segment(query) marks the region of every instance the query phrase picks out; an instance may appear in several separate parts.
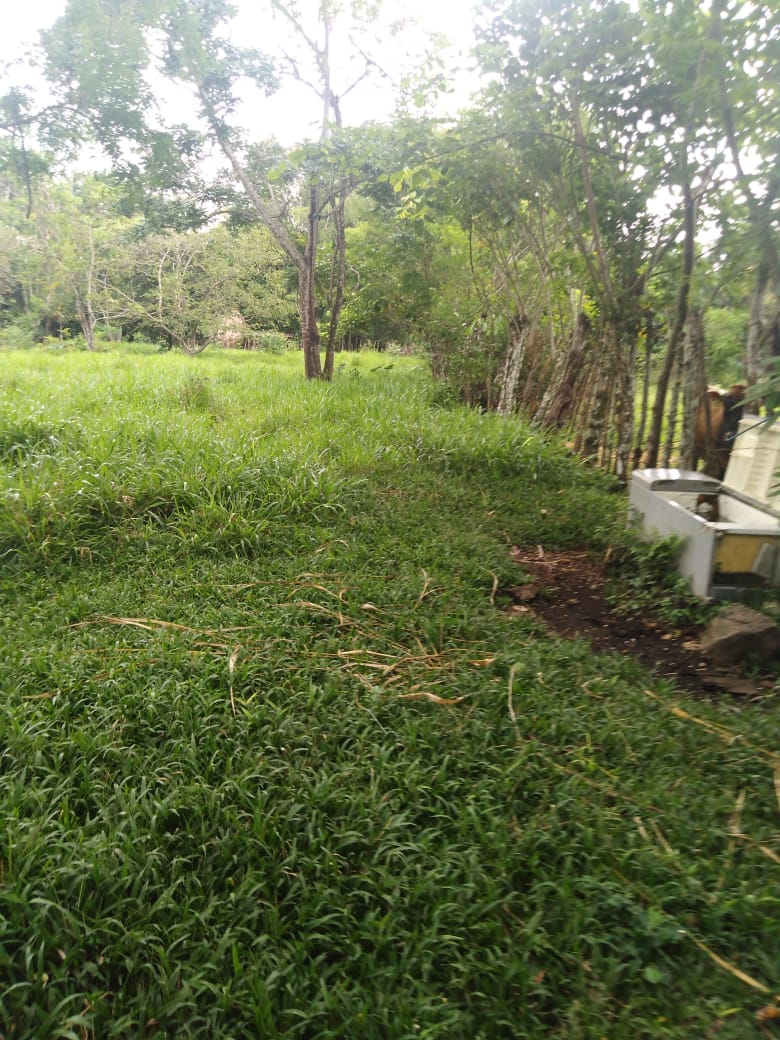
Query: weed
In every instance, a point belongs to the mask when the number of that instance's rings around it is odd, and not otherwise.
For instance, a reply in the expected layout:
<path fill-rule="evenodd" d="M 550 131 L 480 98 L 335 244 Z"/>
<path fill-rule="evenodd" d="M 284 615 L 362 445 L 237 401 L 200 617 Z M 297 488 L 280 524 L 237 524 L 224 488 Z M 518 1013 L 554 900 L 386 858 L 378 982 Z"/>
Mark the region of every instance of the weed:
<path fill-rule="evenodd" d="M 279 354 L 287 352 L 294 349 L 296 345 L 287 334 L 281 332 L 270 330 L 266 330 L 259 334 L 259 340 L 261 348 L 266 351 Z"/>
<path fill-rule="evenodd" d="M 183 380 L 176 390 L 176 399 L 183 410 L 187 411 L 202 412 L 214 410 L 214 396 L 209 381 L 200 374 L 192 374 Z"/>
<path fill-rule="evenodd" d="M 715 609 L 693 595 L 687 582 L 675 567 L 682 544 L 681 540 L 673 536 L 648 542 L 629 529 L 621 531 L 612 546 L 608 563 L 608 570 L 611 580 L 607 590 L 610 601 L 627 613 L 639 613 L 650 612 L 669 624 L 679 626 L 700 626 L 713 616 Z"/>

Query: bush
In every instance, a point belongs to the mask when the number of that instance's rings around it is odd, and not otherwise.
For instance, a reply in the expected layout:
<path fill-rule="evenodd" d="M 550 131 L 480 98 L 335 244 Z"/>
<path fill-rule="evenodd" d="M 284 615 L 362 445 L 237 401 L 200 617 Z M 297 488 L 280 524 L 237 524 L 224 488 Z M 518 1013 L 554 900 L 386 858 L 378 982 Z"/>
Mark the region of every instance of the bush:
<path fill-rule="evenodd" d="M 35 335 L 38 325 L 37 321 L 31 315 L 22 315 L 13 320 L 10 324 L 0 328 L 0 349 L 9 350 L 20 350 L 29 349 L 35 345 Z"/>
<path fill-rule="evenodd" d="M 626 529 L 620 532 L 611 550 L 607 569 L 611 580 L 608 587 L 608 597 L 613 604 L 631 613 L 651 612 L 669 624 L 682 625 L 697 625 L 703 623 L 714 613 L 714 609 L 692 594 L 686 580 L 675 568 L 682 545 L 682 539 L 674 536 L 650 542 L 643 540 L 637 532 Z"/>
<path fill-rule="evenodd" d="M 298 344 L 285 333 L 275 330 L 265 330 L 259 334 L 259 345 L 261 349 L 274 353 L 282 353 L 293 349 L 297 349 Z"/>

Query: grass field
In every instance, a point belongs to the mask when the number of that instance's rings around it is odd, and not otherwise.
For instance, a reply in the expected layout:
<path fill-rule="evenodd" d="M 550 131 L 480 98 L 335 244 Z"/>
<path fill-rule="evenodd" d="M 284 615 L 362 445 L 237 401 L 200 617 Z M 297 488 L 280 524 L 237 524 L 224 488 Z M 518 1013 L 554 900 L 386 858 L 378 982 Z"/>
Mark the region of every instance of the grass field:
<path fill-rule="evenodd" d="M 625 502 L 594 474 L 518 422 L 436 405 L 422 361 L 374 355 L 348 356 L 332 385 L 304 382 L 299 355 L 208 352 L 194 360 L 137 347 L 93 356 L 67 351 L 2 353 L 0 367 L 0 1038 L 447 1038 L 734 1038 L 773 1036 L 769 1007 L 780 990 L 780 768 L 776 703 L 691 702 L 626 658 L 595 656 L 586 643 L 553 639 L 527 614 L 511 617 L 492 602 L 495 585 L 521 582 L 509 546 L 607 548 L 622 525 Z"/>

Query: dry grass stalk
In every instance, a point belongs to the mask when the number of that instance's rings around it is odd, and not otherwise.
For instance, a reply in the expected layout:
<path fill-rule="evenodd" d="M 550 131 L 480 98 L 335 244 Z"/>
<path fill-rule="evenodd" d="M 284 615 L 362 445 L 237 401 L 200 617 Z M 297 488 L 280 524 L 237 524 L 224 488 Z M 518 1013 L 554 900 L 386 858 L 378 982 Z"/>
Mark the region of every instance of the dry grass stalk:
<path fill-rule="evenodd" d="M 241 645 L 237 645 L 233 650 L 228 661 L 229 683 L 230 703 L 233 716 L 236 717 L 236 710 L 233 686 L 233 678 L 235 670 L 235 666 L 241 649 Z"/>
<path fill-rule="evenodd" d="M 640 835 L 646 842 L 650 843 L 651 839 L 649 833 L 645 827 L 641 817 L 637 815 L 633 817 L 633 819 L 635 824 Z"/>
<path fill-rule="evenodd" d="M 650 825 L 659 842 L 665 851 L 669 856 L 676 857 L 678 854 L 676 850 L 671 846 L 656 821 L 651 819 L 650 821 Z"/>
<path fill-rule="evenodd" d="M 438 704 L 450 706 L 460 703 L 466 699 L 466 695 L 453 698 L 445 698 L 426 691 L 418 691 L 398 695 L 397 699 L 417 699 L 424 698 Z"/>
<path fill-rule="evenodd" d="M 491 572 L 493 583 L 490 598 L 489 600 L 491 607 L 495 606 L 495 596 L 499 586 L 499 578 L 495 573 Z"/>
<path fill-rule="evenodd" d="M 360 648 L 361 649 L 347 650 L 339 649 L 336 656 L 344 658 L 363 656 L 367 654 L 377 657 L 391 658 L 393 655 L 377 651 L 372 651 Z"/>
<path fill-rule="evenodd" d="M 775 774 L 780 768 L 780 755 L 774 752 L 745 740 L 740 734 L 733 732 L 725 727 L 690 714 L 676 704 L 669 704 L 652 690 L 644 690 L 645 694 L 654 700 L 677 718 L 694 723 L 719 738 L 725 743 L 730 746 L 738 742 L 743 746 L 775 763 Z M 780 792 L 777 797 L 780 803 Z"/>
<path fill-rule="evenodd" d="M 729 822 L 729 835 L 735 835 L 740 832 L 740 824 L 746 798 L 746 789 L 742 788 L 739 792 L 733 813 Z"/>
<path fill-rule="evenodd" d="M 683 929 L 685 935 L 700 949 L 708 955 L 714 963 L 740 980 L 753 988 L 765 993 L 771 992 L 769 988 L 716 953 L 704 943 Z"/>
<path fill-rule="evenodd" d="M 415 604 L 415 609 L 418 608 L 429 593 L 431 581 L 427 572 L 423 567 L 422 572 L 424 579 L 423 587 Z"/>
<path fill-rule="evenodd" d="M 748 985 L 762 992 L 767 993 L 771 992 L 770 988 L 740 969 L 725 958 L 718 954 L 707 945 L 681 926 L 678 921 L 664 910 L 656 906 L 656 910 L 676 926 L 680 934 L 687 938 L 721 968 Z M 618 870 L 614 872 L 629 888 L 638 892 L 646 903 L 651 903 L 650 896 Z M 635 817 L 635 821 L 641 818 Z"/>
<path fill-rule="evenodd" d="M 727 847 L 726 862 L 716 885 L 715 890 L 710 898 L 710 902 L 716 902 L 723 887 L 730 869 L 736 847 L 735 834 L 739 829 L 741 818 L 746 796 L 746 790 L 742 789 L 738 794 L 736 804 L 730 818 L 728 831 L 730 838 Z"/>
<path fill-rule="evenodd" d="M 71 624 L 71 628 L 83 628 L 95 625 L 107 624 L 123 627 L 133 627 L 148 631 L 167 630 L 197 635 L 216 636 L 242 631 L 253 631 L 255 626 L 234 626 L 218 629 L 207 628 L 203 629 L 195 628 L 184 624 L 151 618 L 140 618 L 103 615 L 95 615 L 92 619 Z"/>
<path fill-rule="evenodd" d="M 507 697 L 508 711 L 510 719 L 515 727 L 517 724 L 517 717 L 513 705 L 513 690 L 514 678 L 516 670 L 516 665 L 512 665 L 509 676 Z"/>
<path fill-rule="evenodd" d="M 672 858 L 678 858 L 678 853 L 670 844 L 655 820 L 651 819 L 649 825 L 656 837 L 658 842 L 666 855 Z M 633 820 L 641 837 L 657 852 L 657 848 L 653 844 L 652 837 L 647 829 L 641 816 L 635 815 Z"/>
<path fill-rule="evenodd" d="M 316 611 L 336 619 L 340 627 L 359 627 L 357 622 L 352 619 L 348 618 L 340 611 L 333 611 L 315 602 L 303 600 L 296 600 L 294 606 L 300 607 Z"/>
<path fill-rule="evenodd" d="M 780 855 L 760 842 L 748 835 L 740 831 L 736 831 L 731 834 L 732 838 L 746 842 L 752 847 L 756 849 L 767 858 L 776 864 L 780 864 Z"/>

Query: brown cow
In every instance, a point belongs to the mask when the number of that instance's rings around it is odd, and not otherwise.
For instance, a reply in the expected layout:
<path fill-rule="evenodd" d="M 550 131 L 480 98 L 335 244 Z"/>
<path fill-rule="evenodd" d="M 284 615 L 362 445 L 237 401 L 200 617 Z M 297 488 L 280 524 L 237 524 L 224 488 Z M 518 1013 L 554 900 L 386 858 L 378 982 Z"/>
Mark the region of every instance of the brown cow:
<path fill-rule="evenodd" d="M 709 390 L 698 411 L 694 440 L 694 468 L 700 459 L 704 460 L 703 472 L 719 481 L 723 479 L 743 411 L 742 403 L 746 389 L 745 384 L 734 384 L 725 395 L 716 390 Z"/>

